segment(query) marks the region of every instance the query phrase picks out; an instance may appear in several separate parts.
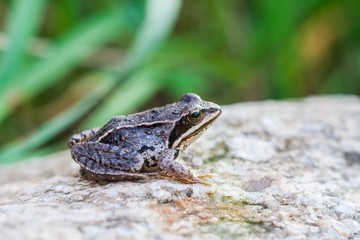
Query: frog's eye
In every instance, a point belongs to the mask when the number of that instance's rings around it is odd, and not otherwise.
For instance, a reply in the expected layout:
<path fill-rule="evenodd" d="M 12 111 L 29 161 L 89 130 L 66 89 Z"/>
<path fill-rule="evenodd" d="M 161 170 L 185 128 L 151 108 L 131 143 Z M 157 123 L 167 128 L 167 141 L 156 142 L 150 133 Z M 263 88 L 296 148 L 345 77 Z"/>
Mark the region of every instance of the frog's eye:
<path fill-rule="evenodd" d="M 196 119 L 201 117 L 201 111 L 197 110 L 191 113 L 191 118 Z"/>
<path fill-rule="evenodd" d="M 200 122 L 202 118 L 202 114 L 203 115 L 201 110 L 198 109 L 193 111 L 188 115 L 188 119 L 192 124 L 196 124 Z"/>

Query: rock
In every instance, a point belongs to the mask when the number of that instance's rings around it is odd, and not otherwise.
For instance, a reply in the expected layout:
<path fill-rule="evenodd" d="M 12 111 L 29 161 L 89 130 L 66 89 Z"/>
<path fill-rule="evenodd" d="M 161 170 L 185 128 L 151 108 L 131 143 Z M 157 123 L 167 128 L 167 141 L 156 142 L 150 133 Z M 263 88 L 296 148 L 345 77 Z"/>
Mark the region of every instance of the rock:
<path fill-rule="evenodd" d="M 40 159 L 36 159 L 11 166 L 2 166 L 0 170 L 0 239 L 239 239 L 360 239 L 360 99 L 352 96 L 325 96 L 307 98 L 303 100 L 278 102 L 273 101 L 242 103 L 223 107 L 223 114 L 215 124 L 180 157 L 191 166 L 196 174 L 212 173 L 211 187 L 181 184 L 167 179 L 157 178 L 141 182 L 117 182 L 104 185 L 80 179 L 77 166 L 71 159 L 67 151 Z"/>

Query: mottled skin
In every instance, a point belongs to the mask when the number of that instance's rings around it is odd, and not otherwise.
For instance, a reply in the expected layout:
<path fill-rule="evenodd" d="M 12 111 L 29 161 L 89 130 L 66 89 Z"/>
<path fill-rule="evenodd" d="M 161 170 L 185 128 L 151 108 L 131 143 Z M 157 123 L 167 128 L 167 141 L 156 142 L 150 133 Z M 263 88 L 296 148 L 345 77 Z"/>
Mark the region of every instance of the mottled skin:
<path fill-rule="evenodd" d="M 69 141 L 69 145 L 73 159 L 81 166 L 80 173 L 89 179 L 96 180 L 137 180 L 146 178 L 152 175 L 156 175 L 160 173 L 186 183 L 205 183 L 200 179 L 193 175 L 189 170 L 179 163 L 175 161 L 181 149 L 182 151 L 201 134 L 221 113 L 220 107 L 214 103 L 202 101 L 196 94 L 185 94 L 180 101 L 172 104 L 142 112 L 126 116 L 118 116 L 113 118 L 100 129 L 89 129 L 72 136 Z"/>

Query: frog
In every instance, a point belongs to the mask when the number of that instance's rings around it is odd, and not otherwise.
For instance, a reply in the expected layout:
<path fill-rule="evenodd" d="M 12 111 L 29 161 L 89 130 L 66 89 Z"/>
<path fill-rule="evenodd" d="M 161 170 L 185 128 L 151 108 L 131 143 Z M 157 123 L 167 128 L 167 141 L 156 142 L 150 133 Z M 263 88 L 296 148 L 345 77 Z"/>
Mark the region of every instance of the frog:
<path fill-rule="evenodd" d="M 183 183 L 209 185 L 203 180 L 206 176 L 196 176 L 185 166 L 176 160 L 181 152 L 187 149 L 221 114 L 220 106 L 212 102 L 202 100 L 197 94 L 187 93 L 177 102 L 137 113 L 112 117 L 105 125 L 100 128 L 88 129 L 73 135 L 68 142 L 72 158 L 80 165 L 80 175 L 88 180 L 103 181 L 122 181 L 143 180 L 159 175 L 171 178 Z"/>

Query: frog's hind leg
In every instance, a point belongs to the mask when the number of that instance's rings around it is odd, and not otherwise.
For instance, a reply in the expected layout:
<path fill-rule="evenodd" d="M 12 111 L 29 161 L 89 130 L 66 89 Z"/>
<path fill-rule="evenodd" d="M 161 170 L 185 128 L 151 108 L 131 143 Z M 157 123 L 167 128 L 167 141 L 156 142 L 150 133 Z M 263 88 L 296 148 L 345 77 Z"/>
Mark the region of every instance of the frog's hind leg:
<path fill-rule="evenodd" d="M 131 180 L 139 180 L 148 178 L 152 174 L 143 173 L 139 173 L 143 165 L 144 161 L 141 155 L 136 152 L 132 154 L 124 152 L 120 147 L 96 142 L 88 142 L 84 143 L 80 143 L 73 146 L 71 153 L 74 160 L 80 164 L 81 168 L 80 173 L 87 178 L 91 180 L 108 180 L 112 181 Z"/>
<path fill-rule="evenodd" d="M 80 169 L 80 173 L 81 177 L 87 179 L 87 180 L 96 181 L 101 183 L 105 183 L 109 181 L 116 181 L 133 180 L 135 181 L 148 179 L 151 175 L 147 174 L 137 173 L 126 172 L 119 170 L 108 169 L 102 173 L 101 171 L 95 173 L 86 169 L 81 167 Z"/>
<path fill-rule="evenodd" d="M 68 142 L 68 145 L 70 148 L 74 146 L 74 145 L 85 141 L 94 135 L 99 129 L 100 128 L 91 128 L 93 129 L 88 129 L 81 132 L 75 134 L 71 136 L 71 137 Z"/>

